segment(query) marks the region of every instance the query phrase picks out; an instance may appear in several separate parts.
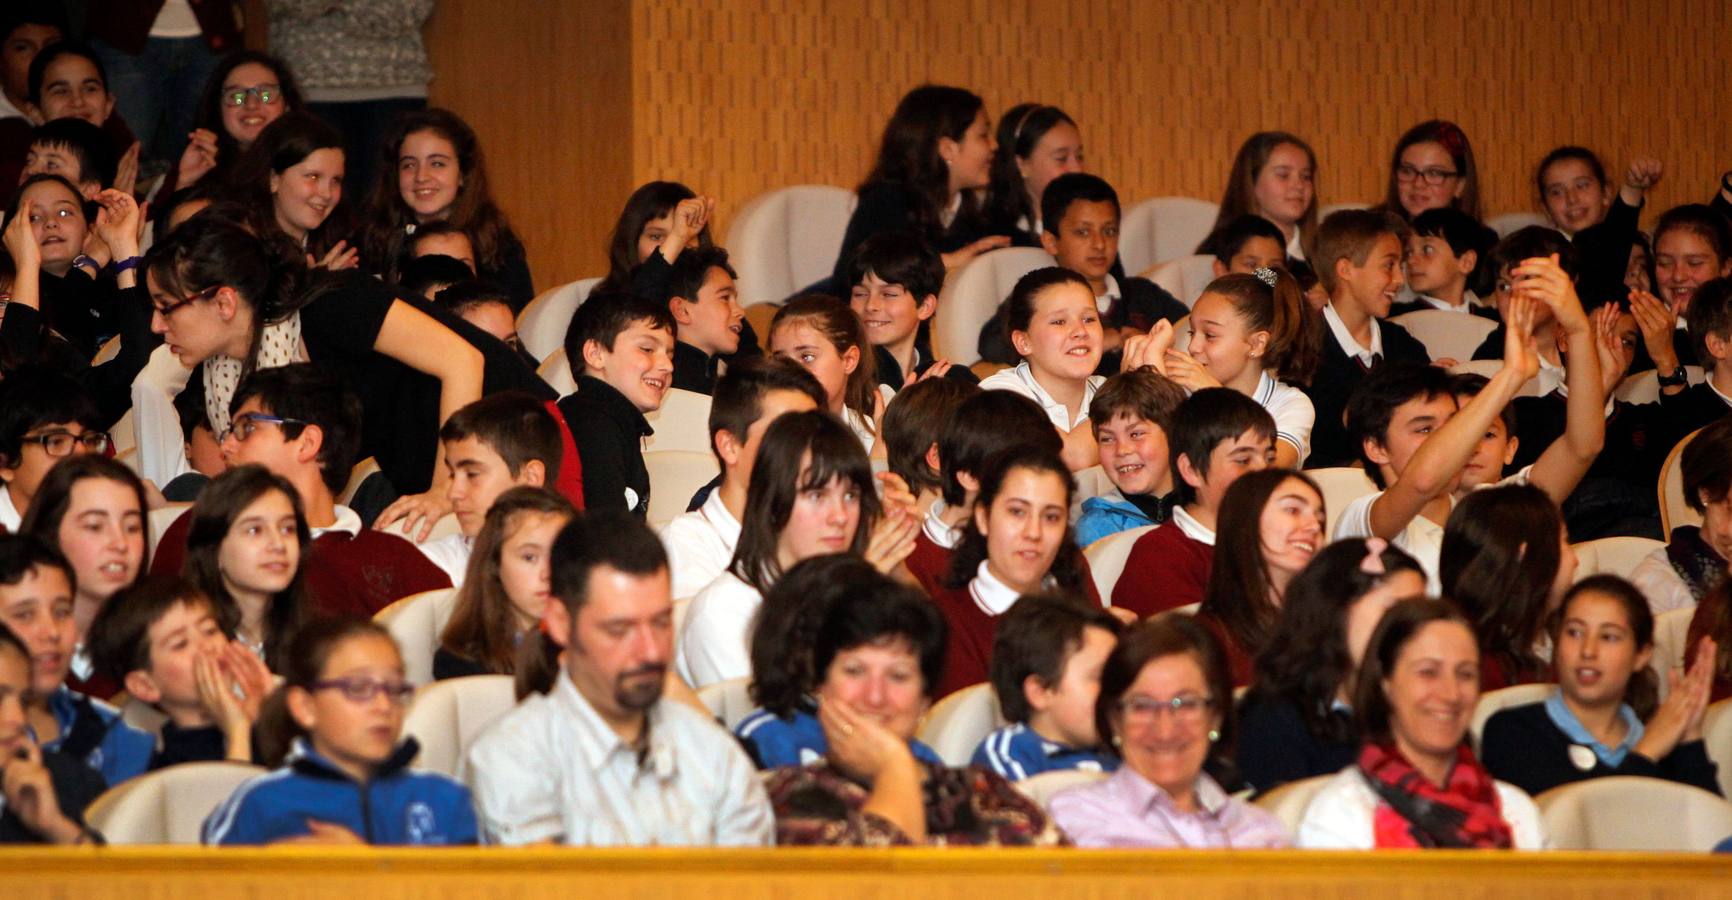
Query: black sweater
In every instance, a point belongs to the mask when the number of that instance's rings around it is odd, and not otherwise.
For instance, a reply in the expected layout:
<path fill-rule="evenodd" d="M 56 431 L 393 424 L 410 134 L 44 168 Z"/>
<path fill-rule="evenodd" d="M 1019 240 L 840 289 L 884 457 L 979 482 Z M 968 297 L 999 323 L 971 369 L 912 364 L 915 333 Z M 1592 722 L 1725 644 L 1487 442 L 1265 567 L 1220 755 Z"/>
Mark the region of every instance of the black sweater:
<path fill-rule="evenodd" d="M 1543 702 L 1505 709 L 1492 716 L 1485 725 L 1479 756 L 1485 768 L 1495 777 L 1536 795 L 1552 788 L 1592 778 L 1620 775 L 1655 777 L 1695 786 L 1719 795 L 1716 765 L 1708 757 L 1703 740 L 1677 744 L 1672 753 L 1657 763 L 1631 750 L 1618 767 L 1612 768 L 1596 757 L 1593 768 L 1584 771 L 1571 763 L 1570 748 L 1573 742 L 1550 718 Z"/>
<path fill-rule="evenodd" d="M 1245 780 L 1261 794 L 1287 783 L 1339 771 L 1356 761 L 1360 745 L 1356 736 L 1342 741 L 1329 740 L 1309 730 L 1295 703 L 1284 699 L 1266 698 L 1253 690 L 1240 708 L 1236 741 L 1238 765 Z M 1334 712 L 1344 719 L 1344 731 L 1351 733 L 1351 713 Z"/>
<path fill-rule="evenodd" d="M 1320 363 L 1309 388 L 1305 389 L 1315 408 L 1315 423 L 1311 438 L 1311 452 L 1305 464 L 1306 468 L 1317 468 L 1354 465 L 1360 458 L 1358 447 L 1348 434 L 1343 419 L 1349 398 L 1367 374 L 1336 340 L 1332 331 L 1325 328 Z M 1402 327 L 1385 320 L 1378 323 L 1382 339 L 1383 365 L 1398 363 L 1429 364 L 1430 358 L 1423 345 Z"/>
<path fill-rule="evenodd" d="M 642 412 L 616 388 L 606 382 L 584 374 L 577 374 L 577 391 L 557 403 L 571 431 L 581 464 L 585 509 L 591 511 L 608 509 L 629 511 L 641 517 L 647 515 L 650 492 L 649 477 L 642 453 L 642 439 L 654 433 Z M 628 503 L 627 488 L 635 494 L 636 504 Z"/>

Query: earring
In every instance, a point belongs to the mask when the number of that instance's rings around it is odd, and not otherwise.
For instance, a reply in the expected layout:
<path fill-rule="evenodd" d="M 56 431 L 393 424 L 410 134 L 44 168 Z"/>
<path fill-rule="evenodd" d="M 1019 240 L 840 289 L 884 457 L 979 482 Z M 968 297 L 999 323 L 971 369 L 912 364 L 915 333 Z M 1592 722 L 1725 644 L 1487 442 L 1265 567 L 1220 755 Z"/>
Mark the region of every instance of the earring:
<path fill-rule="evenodd" d="M 1112 742 L 1113 746 L 1118 747 L 1122 746 L 1122 738 L 1118 735 L 1113 735 Z"/>
<path fill-rule="evenodd" d="M 1220 733 L 1217 729 L 1211 729 L 1208 733 L 1208 738 L 1211 744 L 1219 741 Z"/>

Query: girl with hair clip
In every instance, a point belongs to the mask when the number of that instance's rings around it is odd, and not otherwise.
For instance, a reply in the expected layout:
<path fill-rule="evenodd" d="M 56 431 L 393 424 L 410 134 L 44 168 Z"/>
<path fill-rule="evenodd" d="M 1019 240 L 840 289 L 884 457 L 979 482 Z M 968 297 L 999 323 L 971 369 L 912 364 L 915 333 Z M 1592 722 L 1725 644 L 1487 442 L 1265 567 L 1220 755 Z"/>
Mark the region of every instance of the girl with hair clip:
<path fill-rule="evenodd" d="M 459 589 L 455 607 L 432 660 L 435 680 L 483 674 L 516 674 L 522 643 L 535 634 L 550 593 L 550 556 L 554 538 L 576 512 L 569 501 L 551 490 L 521 486 L 502 493 L 488 509 L 485 521 L 476 536 L 465 579 Z"/>
<path fill-rule="evenodd" d="M 941 253 L 947 271 L 960 268 L 979 254 L 1011 244 L 1008 236 L 987 234 L 980 193 L 990 186 L 995 145 L 983 102 L 976 94 L 960 88 L 926 84 L 914 89 L 901 99 L 884 130 L 874 167 L 857 191 L 858 202 L 845 231 L 832 280 L 835 291 L 845 289 L 845 267 L 860 243 L 883 230 L 912 229 Z"/>
<path fill-rule="evenodd" d="M 1628 295 L 1623 283 L 1635 254 L 1646 252 L 1638 247 L 1640 213 L 1646 192 L 1660 181 L 1664 168 L 1659 160 L 1641 156 L 1632 161 L 1619 188 L 1615 190 L 1599 157 L 1586 147 L 1561 145 L 1548 153 L 1536 167 L 1534 181 L 1539 205 L 1555 227 L 1574 241 L 1582 268 L 1576 286 L 1590 309 L 1604 303 L 1621 301 Z"/>
<path fill-rule="evenodd" d="M 143 484 L 131 470 L 109 457 L 86 454 L 72 456 L 55 465 L 44 479 L 22 521 L 19 534 L 32 535 L 60 551 L 70 566 L 75 585 L 74 598 L 75 645 L 67 685 L 74 691 L 105 701 L 119 693 L 122 685 L 97 675 L 83 643 L 91 621 L 112 596 L 137 584 L 144 574 L 144 563 L 148 556 L 146 517 L 149 508 Z"/>
<path fill-rule="evenodd" d="M 1472 148 L 1465 133 L 1453 122 L 1434 119 L 1414 125 L 1398 139 L 1392 154 L 1385 198 L 1378 210 L 1394 213 L 1408 220 L 1429 208 L 1453 207 L 1477 219 L 1481 218 L 1478 173 Z"/>
<path fill-rule="evenodd" d="M 1184 350 L 1171 348 L 1172 328 L 1159 323 L 1146 340 L 1132 339 L 1126 350 L 1126 369 L 1147 363 L 1190 392 L 1211 387 L 1228 387 L 1250 397 L 1267 410 L 1277 424 L 1275 467 L 1300 468 L 1308 455 L 1316 413 L 1310 398 L 1301 389 L 1309 387 L 1321 355 L 1324 327 L 1320 317 L 1310 310 L 1297 280 L 1283 269 L 1258 268 L 1253 275 L 1227 273 L 1210 283 L 1191 309 L 1191 340 Z"/>
<path fill-rule="evenodd" d="M 1445 600 L 1415 599 L 1396 603 L 1382 618 L 1371 637 L 1355 683 L 1353 706 L 1364 742 L 1355 762 L 1330 779 L 1308 803 L 1295 835 L 1298 847 L 1324 849 L 1544 849 L 1547 843 L 1544 826 L 1533 800 L 1519 788 L 1494 779 L 1476 758 L 1466 737 L 1479 696 L 1479 653 L 1471 624 Z"/>
<path fill-rule="evenodd" d="M 1643 342 L 1661 380 L 1662 395 L 1682 394 L 1688 387 L 1681 365 L 1699 364 L 1707 367 L 1714 360 L 1698 358 L 1698 351 L 1686 325 L 1694 296 L 1706 283 L 1732 275 L 1732 223 L 1717 207 L 1700 204 L 1682 204 L 1663 213 L 1653 231 L 1653 280 L 1659 295 L 1636 289 L 1628 293 L 1629 307 L 1641 331 Z"/>
<path fill-rule="evenodd" d="M 1266 792 L 1286 783 L 1335 772 L 1352 763 L 1360 744 L 1351 704 L 1354 681 L 1373 630 L 1386 611 L 1398 601 L 1425 595 L 1425 574 L 1415 559 L 1379 538 L 1351 538 L 1323 547 L 1288 585 L 1264 650 L 1256 658 L 1252 683 L 1240 706 L 1237 763 L 1246 781 L 1258 792 Z"/>
<path fill-rule="evenodd" d="M 1301 260 L 1306 258 L 1304 244 L 1316 232 L 1318 203 L 1315 182 L 1317 166 L 1315 154 L 1309 144 L 1291 133 L 1279 131 L 1265 131 L 1253 134 L 1240 146 L 1230 171 L 1216 222 L 1196 253 L 1218 255 L 1219 248 L 1214 243 L 1225 227 L 1243 215 L 1258 216 L 1275 224 L 1284 236 L 1286 257 Z"/>
<path fill-rule="evenodd" d="M 980 490 L 939 590 L 932 596 L 949 625 L 944 675 L 935 695 L 940 698 L 964 687 L 987 681 L 998 619 L 1023 595 L 1058 590 L 1104 607 L 1071 531 L 1069 518 L 1075 486 L 1068 467 L 1048 449 L 1018 444 L 988 457 L 979 474 Z"/>
<path fill-rule="evenodd" d="M 833 554 L 809 558 L 795 565 L 767 592 L 751 637 L 752 697 L 759 707 L 742 719 L 733 731 L 760 770 L 819 762 L 829 749 L 818 714 L 817 696 L 825 675 L 814 660 L 815 653 L 824 636 L 825 624 L 838 604 L 870 602 L 900 587 L 864 559 L 850 554 Z M 942 759 L 928 746 L 910 737 L 907 744 L 916 760 L 942 765 Z"/>
<path fill-rule="evenodd" d="M 152 325 L 184 366 L 199 366 L 206 412 L 216 435 L 228 430 L 231 401 L 242 377 L 253 370 L 310 360 L 354 386 L 363 406 L 362 457 L 374 455 L 399 497 L 376 521 L 378 528 L 407 517 L 407 533 L 424 537 L 438 518 L 450 510 L 438 423 L 486 393 L 521 389 L 542 400 L 554 394 L 506 345 L 445 311 L 397 298 L 375 279 L 355 272 L 328 273 L 281 260 L 263 241 L 238 224 L 200 215 L 153 244 L 144 265 L 153 308 Z M 170 430 L 177 423 L 160 421 L 150 426 Z"/>
<path fill-rule="evenodd" d="M 1670 672 L 1671 688 L 1664 703 L 1658 702 L 1656 676 L 1652 668 L 1654 617 L 1640 591 L 1618 576 L 1595 575 L 1577 584 L 1566 595 L 1552 629 L 1558 687 L 1545 701 L 1501 710 L 1485 722 L 1480 754 L 1489 772 L 1535 795 L 1565 784 L 1614 774 L 1664 778 L 1720 794 L 1715 763 L 1708 758 L 1701 728 L 1709 700 L 1716 647 L 1712 638 L 1700 642 L 1687 673 Z"/>
<path fill-rule="evenodd" d="M 991 164 L 991 181 L 986 203 L 988 220 L 994 232 L 1008 234 L 1018 246 L 1039 247 L 1042 230 L 1041 203 L 1046 185 L 1062 174 L 1085 171 L 1082 137 L 1075 121 L 1059 108 L 1035 103 L 1023 103 L 1008 109 L 999 122 L 995 149 Z"/>
<path fill-rule="evenodd" d="M 402 114 L 382 146 L 378 180 L 371 192 L 361 257 L 389 282 L 398 279 L 397 263 L 418 225 L 433 221 L 446 221 L 468 233 L 475 253 L 477 277 L 505 288 L 515 315 L 535 296 L 524 248 L 491 196 L 481 146 L 474 132 L 466 122 L 450 110 L 435 108 Z"/>
<path fill-rule="evenodd" d="M 695 688 L 751 674 L 750 637 L 753 622 L 767 594 L 796 563 L 815 556 L 844 553 L 863 558 L 884 573 L 896 569 L 912 550 L 921 517 L 904 508 L 884 517 L 865 450 L 841 422 L 823 411 L 789 412 L 777 418 L 765 432 L 752 469 L 738 543 L 728 569 L 692 599 L 679 640 L 676 665 L 683 679 Z"/>
<path fill-rule="evenodd" d="M 1104 377 L 1095 375 L 1104 347 L 1102 321 L 1093 290 L 1085 277 L 1057 266 L 1034 270 L 1020 278 L 1000 310 L 1013 347 L 1022 360 L 1018 365 L 981 380 L 982 390 L 1011 390 L 1038 402 L 1064 440 L 1064 460 L 1074 472 L 1099 463 L 1099 450 L 1087 421 L 1089 406 Z M 1134 368 L 1127 360 L 1126 369 Z"/>
<path fill-rule="evenodd" d="M 298 492 L 289 482 L 259 466 L 249 465 L 228 470 L 208 484 L 192 508 L 182 575 L 213 602 L 227 628 L 274 672 L 282 672 L 288 663 L 285 655 L 290 638 L 309 617 L 303 572 L 303 552 L 311 546 L 311 536 Z"/>
<path fill-rule="evenodd" d="M 304 100 L 292 71 L 283 60 L 258 50 L 243 50 L 225 56 L 212 72 L 197 106 L 198 120 L 175 169 L 168 175 L 156 196 L 167 197 L 200 183 L 207 177 L 224 180 L 240 155 L 249 149 L 264 128 L 288 112 L 302 111 Z"/>
<path fill-rule="evenodd" d="M 420 748 L 414 738 L 400 737 L 406 709 L 416 687 L 404 681 L 404 665 L 396 642 L 382 626 L 362 619 L 323 619 L 306 625 L 289 644 L 283 685 L 266 702 L 259 729 L 269 733 L 267 762 L 282 768 L 244 783 L 203 822 L 201 843 L 222 846 L 275 844 L 463 845 L 477 843 L 478 831 L 469 790 L 446 775 L 409 768 Z"/>
<path fill-rule="evenodd" d="M 827 410 L 845 423 L 864 449 L 874 452 L 885 403 L 877 384 L 875 357 L 859 317 L 847 304 L 829 295 L 807 294 L 793 299 L 779 309 L 771 322 L 768 347 L 771 354 L 794 361 L 813 374 L 826 390 Z"/>
<path fill-rule="evenodd" d="M 1243 474 L 1226 490 L 1218 516 L 1216 549 L 1207 588 L 1196 619 L 1211 629 L 1221 641 L 1235 686 L 1248 685 L 1252 679 L 1252 661 L 1270 646 L 1290 582 L 1308 565 L 1325 540 L 1325 507 L 1321 491 L 1308 476 L 1293 470 L 1267 469 Z"/>
<path fill-rule="evenodd" d="M 1472 624 L 1481 646 L 1480 690 L 1489 691 L 1517 684 L 1551 682 L 1552 670 L 1545 658 L 1546 623 L 1573 581 L 1578 562 L 1556 504 L 1539 487 L 1519 483 L 1476 491 L 1456 504 L 1445 525 L 1439 564 L 1442 595 L 1451 598 Z"/>
<path fill-rule="evenodd" d="M 295 246 L 290 258 L 305 256 L 306 264 L 336 271 L 357 266 L 360 252 L 349 243 L 354 220 L 344 199 L 345 160 L 342 134 L 309 113 L 295 112 L 283 115 L 262 130 L 257 139 L 236 164 L 229 183 L 232 199 L 246 207 L 248 226 L 261 237 L 283 235 Z"/>

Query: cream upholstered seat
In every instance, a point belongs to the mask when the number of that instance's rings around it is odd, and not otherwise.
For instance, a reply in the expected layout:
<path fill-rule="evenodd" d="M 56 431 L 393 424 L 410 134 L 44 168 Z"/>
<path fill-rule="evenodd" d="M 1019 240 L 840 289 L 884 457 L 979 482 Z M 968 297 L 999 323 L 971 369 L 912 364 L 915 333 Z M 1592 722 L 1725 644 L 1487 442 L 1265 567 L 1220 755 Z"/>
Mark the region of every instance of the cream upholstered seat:
<path fill-rule="evenodd" d="M 1496 232 L 1500 239 L 1524 227 L 1535 226 L 1551 227 L 1551 223 L 1542 215 L 1532 212 L 1508 212 L 1492 216 L 1486 219 L 1486 224 Z"/>
<path fill-rule="evenodd" d="M 717 476 L 721 469 L 713 454 L 679 450 L 655 450 L 644 453 L 644 460 L 649 476 L 651 488 L 648 522 L 653 528 L 659 529 L 676 517 L 685 512 L 690 500 L 697 490 Z"/>
<path fill-rule="evenodd" d="M 698 697 L 717 718 L 722 721 L 730 732 L 749 714 L 755 709 L 749 690 L 751 680 L 749 676 L 713 683 L 697 690 Z"/>
<path fill-rule="evenodd" d="M 426 685 L 433 681 L 433 657 L 440 644 L 440 637 L 456 606 L 457 588 L 442 588 L 405 597 L 383 608 L 374 615 L 374 621 L 385 627 L 396 641 L 403 658 L 406 678 L 411 684 Z"/>
<path fill-rule="evenodd" d="M 1600 850 L 1706 852 L 1732 834 L 1732 803 L 1702 789 L 1666 780 L 1629 776 L 1612 776 L 1581 781 L 1555 788 L 1535 798 L 1552 848 L 1566 850 Z"/>
<path fill-rule="evenodd" d="M 1018 280 L 1028 272 L 1055 264 L 1052 257 L 1039 248 L 1013 247 L 983 253 L 946 277 L 932 325 L 933 351 L 936 357 L 956 364 L 969 365 L 980 359 L 978 351 L 979 334 L 982 328 L 995 314 Z"/>
<path fill-rule="evenodd" d="M 1362 468 L 1349 466 L 1339 467 L 1329 467 L 1307 470 L 1303 473 L 1310 476 L 1322 492 L 1326 510 L 1326 535 L 1332 535 L 1337 520 L 1344 509 L 1358 498 L 1377 492 L 1377 487 Z"/>
<path fill-rule="evenodd" d="M 244 763 L 223 761 L 180 764 L 137 776 L 102 794 L 85 810 L 86 822 L 113 845 L 155 844 L 199 844 L 202 822 L 243 783 L 267 772 L 264 768 Z"/>
<path fill-rule="evenodd" d="M 1297 834 L 1299 826 L 1312 799 L 1334 776 L 1334 774 L 1316 776 L 1284 784 L 1265 793 L 1255 800 L 1255 804 L 1279 819 L 1290 834 Z"/>
<path fill-rule="evenodd" d="M 156 549 L 160 544 L 165 533 L 181 515 L 189 513 L 192 503 L 171 503 L 162 507 L 150 510 L 147 514 L 147 526 L 149 533 L 149 548 L 153 557 Z"/>
<path fill-rule="evenodd" d="M 983 682 L 964 688 L 944 698 L 930 710 L 921 724 L 917 734 L 918 739 L 932 748 L 946 764 L 953 766 L 967 765 L 977 747 L 994 730 L 1008 724 L 1002 717 L 992 686 Z"/>
<path fill-rule="evenodd" d="M 1685 501 L 1681 465 L 1681 457 L 1685 447 L 1700 433 L 1699 429 L 1683 438 L 1671 449 L 1663 463 L 1657 486 L 1663 533 L 1669 535 L 1673 529 L 1685 525 L 1701 525 L 1703 516 Z"/>
<path fill-rule="evenodd" d="M 1119 249 L 1120 261 L 1125 272 L 1142 272 L 1157 264 L 1193 254 L 1196 248 L 1209 234 L 1219 213 L 1219 205 L 1213 202 L 1190 197 L 1167 196 L 1147 199 L 1127 206 L 1121 218 Z"/>
<path fill-rule="evenodd" d="M 644 416 L 655 433 L 643 442 L 644 452 L 675 450 L 708 455 L 712 453 L 708 426 L 713 397 L 698 392 L 676 388 L 667 390 L 663 398 L 661 407 Z"/>
<path fill-rule="evenodd" d="M 506 675 L 489 674 L 450 679 L 433 683 L 419 689 L 404 719 L 403 734 L 415 737 L 421 748 L 413 764 L 415 768 L 439 772 L 462 780 L 467 751 L 483 731 L 516 705 L 513 677 Z"/>
<path fill-rule="evenodd" d="M 561 349 L 573 314 L 602 279 L 597 276 L 567 283 L 543 292 L 530 301 L 517 316 L 516 325 L 519 338 L 525 350 L 538 360 L 544 360 L 555 351 Z"/>
<path fill-rule="evenodd" d="M 1472 747 L 1478 753 L 1485 724 L 1491 716 L 1504 709 L 1544 701 L 1556 687 L 1551 684 L 1521 684 L 1485 692 L 1478 699 L 1470 725 L 1469 734 Z"/>
<path fill-rule="evenodd" d="M 536 371 L 538 375 L 562 397 L 572 394 L 576 391 L 576 382 L 562 346 L 544 358 Z"/>
<path fill-rule="evenodd" d="M 779 302 L 829 276 L 834 268 L 857 197 L 849 190 L 827 185 L 794 185 L 758 195 L 734 213 L 726 240 L 732 266 L 738 273 L 737 284 L 741 306 Z"/>
<path fill-rule="evenodd" d="M 1401 326 L 1423 345 L 1431 359 L 1453 359 L 1464 362 L 1471 360 L 1473 353 L 1497 326 L 1497 322 L 1480 316 L 1435 309 L 1424 309 L 1392 317 L 1390 321 Z"/>
<path fill-rule="evenodd" d="M 1042 772 L 1016 782 L 1014 786 L 1023 794 L 1041 805 L 1043 809 L 1048 808 L 1053 797 L 1064 791 L 1101 781 L 1109 777 L 1108 773 L 1095 770 L 1067 769 Z"/>
<path fill-rule="evenodd" d="M 1216 260 L 1213 255 L 1190 254 L 1158 263 L 1143 275 L 1173 295 L 1188 307 L 1193 307 L 1203 291 L 1215 277 L 1214 267 Z M 1176 347 L 1183 349 L 1183 345 L 1175 343 Z"/>
<path fill-rule="evenodd" d="M 1628 579 L 1638 564 L 1655 550 L 1665 546 L 1664 542 L 1652 539 L 1632 536 L 1618 536 L 1582 542 L 1572 545 L 1578 557 L 1577 581 L 1598 574 L 1616 575 Z"/>
<path fill-rule="evenodd" d="M 1113 590 L 1123 570 L 1136 540 L 1159 526 L 1149 525 L 1123 531 L 1098 539 L 1083 550 L 1099 596 L 1110 605 Z"/>

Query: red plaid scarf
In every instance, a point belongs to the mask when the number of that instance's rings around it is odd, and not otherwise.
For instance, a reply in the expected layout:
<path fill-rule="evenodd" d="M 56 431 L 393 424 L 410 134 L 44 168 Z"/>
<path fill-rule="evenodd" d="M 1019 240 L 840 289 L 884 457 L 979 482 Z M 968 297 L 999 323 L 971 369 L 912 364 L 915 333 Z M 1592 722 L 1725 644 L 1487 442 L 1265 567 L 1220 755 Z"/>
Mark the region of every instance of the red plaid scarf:
<path fill-rule="evenodd" d="M 1392 745 L 1367 743 L 1362 750 L 1358 762 L 1359 769 L 1381 801 L 1376 808 L 1374 822 L 1375 847 L 1384 848 L 1512 848 L 1512 831 L 1502 816 L 1494 781 L 1465 745 L 1461 746 L 1444 788 L 1439 788 L 1423 775 Z"/>

